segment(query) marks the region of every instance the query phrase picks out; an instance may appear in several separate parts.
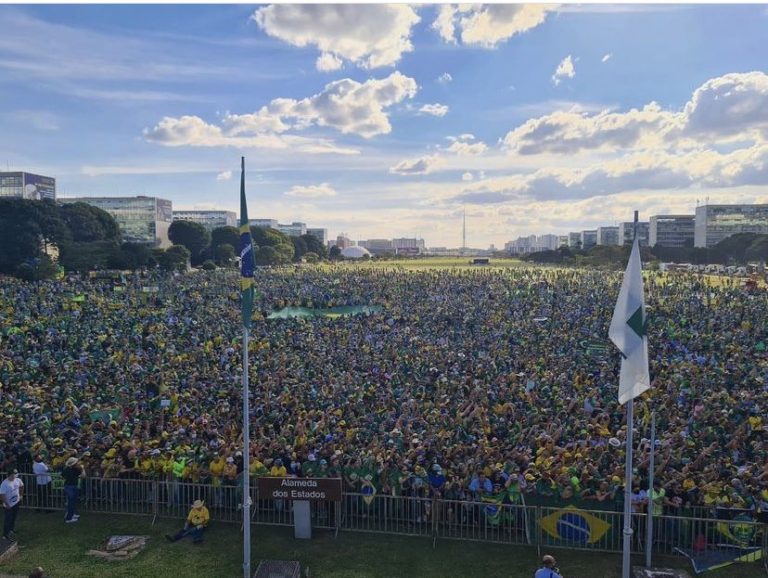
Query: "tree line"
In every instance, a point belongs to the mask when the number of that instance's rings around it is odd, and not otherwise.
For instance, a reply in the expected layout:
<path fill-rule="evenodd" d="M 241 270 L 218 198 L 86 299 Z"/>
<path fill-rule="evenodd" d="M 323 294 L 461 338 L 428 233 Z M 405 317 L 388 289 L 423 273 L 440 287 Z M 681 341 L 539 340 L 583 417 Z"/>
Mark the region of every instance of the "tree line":
<path fill-rule="evenodd" d="M 678 263 L 728 265 L 743 265 L 768 261 L 768 235 L 749 233 L 743 233 L 729 236 L 711 248 L 683 247 L 665 247 L 658 245 L 651 247 L 641 247 L 641 257 L 644 262 L 653 261 Z M 594 246 L 585 250 L 569 247 L 561 247 L 555 250 L 546 250 L 525 255 L 520 258 L 527 262 L 598 267 L 624 268 L 629 257 L 632 245 L 614 246 Z"/>
<path fill-rule="evenodd" d="M 241 235 L 236 227 L 221 227 L 208 231 L 201 224 L 188 221 L 174 221 L 169 227 L 169 238 L 173 245 L 167 249 L 155 248 L 148 244 L 125 242 L 115 219 L 106 211 L 82 202 L 60 205 L 50 200 L 38 201 L 15 198 L 0 198 L 0 273 L 12 275 L 31 280 L 51 278 L 64 271 L 83 272 L 104 269 L 128 270 L 157 267 L 168 270 L 184 270 L 188 264 L 207 269 L 234 266 Z M 292 238 L 272 229 L 251 227 L 257 265 L 275 265 L 301 261 L 314 262 L 327 258 L 327 249 L 320 240 L 310 234 Z"/>

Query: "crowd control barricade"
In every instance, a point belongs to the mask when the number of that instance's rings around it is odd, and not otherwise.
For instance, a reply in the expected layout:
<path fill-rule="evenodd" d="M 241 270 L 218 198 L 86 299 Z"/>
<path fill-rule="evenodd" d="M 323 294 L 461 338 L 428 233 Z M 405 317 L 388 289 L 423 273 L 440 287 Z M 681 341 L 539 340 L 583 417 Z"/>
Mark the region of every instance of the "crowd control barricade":
<path fill-rule="evenodd" d="M 311 501 L 310 506 L 313 527 L 327 530 L 407 535 L 443 539 L 478 541 L 550 548 L 564 548 L 619 553 L 623 550 L 623 512 L 582 508 L 573 504 L 553 506 L 504 504 L 493 501 L 465 501 L 377 494 L 343 493 L 341 502 Z M 156 518 L 185 519 L 194 500 L 204 500 L 214 522 L 242 523 L 242 484 L 235 482 L 218 486 L 175 479 L 91 478 L 80 480 L 79 513 L 123 514 L 147 516 L 154 523 Z M 745 510 L 699 507 L 653 517 L 653 550 L 655 554 L 685 556 L 697 563 L 706 564 L 713 560 L 768 561 L 768 527 L 766 516 Z M 38 485 L 34 474 L 19 474 L 25 488 L 21 508 L 38 511 L 65 511 L 66 503 L 61 477 L 55 473 L 50 484 Z M 251 524 L 293 527 L 293 501 L 260 497 L 255 481 L 251 486 Z M 645 552 L 648 515 L 632 514 L 632 553 Z"/>

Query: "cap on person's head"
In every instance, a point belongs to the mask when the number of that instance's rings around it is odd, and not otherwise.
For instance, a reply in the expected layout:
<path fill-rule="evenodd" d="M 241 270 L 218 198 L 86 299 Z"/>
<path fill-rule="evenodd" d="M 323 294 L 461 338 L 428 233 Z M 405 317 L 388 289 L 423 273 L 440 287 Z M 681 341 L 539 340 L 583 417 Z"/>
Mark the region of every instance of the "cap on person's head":
<path fill-rule="evenodd" d="M 72 457 L 68 458 L 65 464 L 65 467 L 71 467 L 77 464 L 79 460 L 75 457 Z"/>
<path fill-rule="evenodd" d="M 199 509 L 203 507 L 204 505 L 204 501 L 199 499 L 198 499 L 194 501 L 192 505 L 192 508 L 197 509 Z"/>
<path fill-rule="evenodd" d="M 8 470 L 7 475 L 7 477 L 11 477 L 12 476 L 18 474 L 18 470 L 14 468 L 15 469 L 12 469 Z"/>
<path fill-rule="evenodd" d="M 542 560 L 542 561 L 545 566 L 550 567 L 554 566 L 555 562 L 555 558 L 553 556 L 549 555 L 545 555 Z"/>

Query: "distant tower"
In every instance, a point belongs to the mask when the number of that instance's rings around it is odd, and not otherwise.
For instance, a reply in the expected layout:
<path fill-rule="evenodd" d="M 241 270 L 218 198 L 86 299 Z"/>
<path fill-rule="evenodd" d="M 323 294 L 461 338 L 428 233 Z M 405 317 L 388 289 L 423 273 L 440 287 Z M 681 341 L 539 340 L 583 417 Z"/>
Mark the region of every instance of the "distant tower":
<path fill-rule="evenodd" d="M 462 256 L 466 254 L 466 207 L 464 207 L 463 212 L 463 218 L 462 241 L 462 247 L 461 252 Z"/>

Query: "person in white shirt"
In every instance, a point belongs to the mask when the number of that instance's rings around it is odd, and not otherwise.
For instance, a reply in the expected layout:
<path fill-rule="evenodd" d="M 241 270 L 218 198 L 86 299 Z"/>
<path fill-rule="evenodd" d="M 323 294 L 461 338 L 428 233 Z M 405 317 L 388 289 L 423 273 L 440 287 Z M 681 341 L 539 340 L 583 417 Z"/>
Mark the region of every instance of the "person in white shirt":
<path fill-rule="evenodd" d="M 38 508 L 35 511 L 41 511 L 50 512 L 49 508 L 50 494 L 52 479 L 49 468 L 44 462 L 41 455 L 35 455 L 34 462 L 32 468 L 33 472 L 36 476 L 36 496 Z"/>
<path fill-rule="evenodd" d="M 15 469 L 11 469 L 6 478 L 0 485 L 0 496 L 4 509 L 3 538 L 12 541 L 16 541 L 16 536 L 14 531 L 16 519 L 20 503 L 22 499 L 24 483 L 17 477 L 18 471 Z"/>

